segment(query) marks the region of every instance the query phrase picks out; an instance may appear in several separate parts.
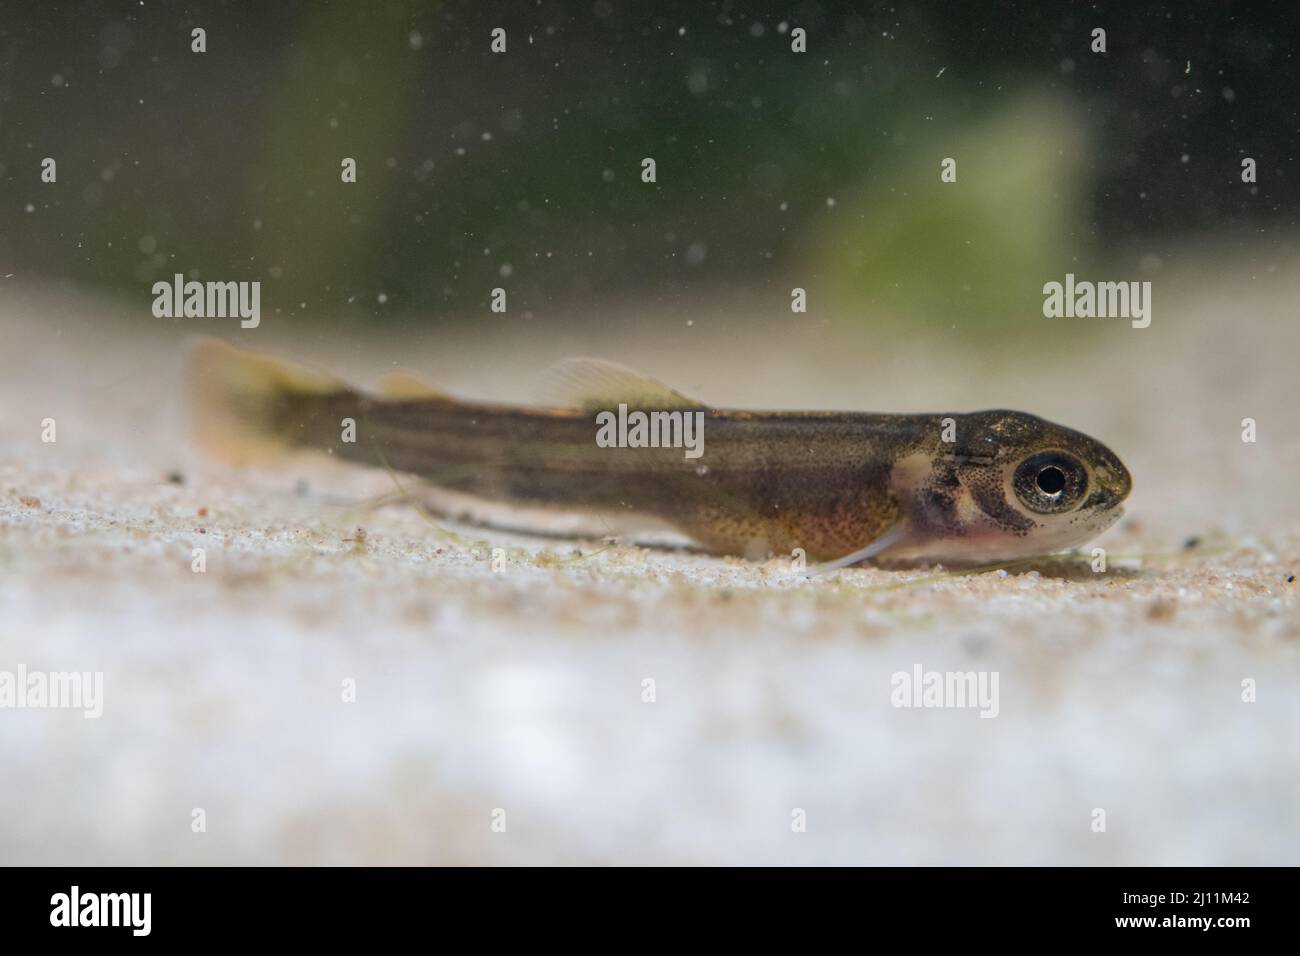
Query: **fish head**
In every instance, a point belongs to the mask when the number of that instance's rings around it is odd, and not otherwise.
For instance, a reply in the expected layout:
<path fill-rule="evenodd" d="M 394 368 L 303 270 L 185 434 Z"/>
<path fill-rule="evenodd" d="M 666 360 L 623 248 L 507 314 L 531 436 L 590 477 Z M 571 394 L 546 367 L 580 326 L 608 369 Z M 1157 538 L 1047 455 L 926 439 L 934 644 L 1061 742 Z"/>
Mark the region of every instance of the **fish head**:
<path fill-rule="evenodd" d="M 888 553 L 894 558 L 958 562 L 991 562 L 1052 553 L 1085 543 L 1112 525 L 1123 513 L 1122 504 L 1132 488 L 1129 472 L 1114 452 L 1090 436 L 1025 413 L 997 409 L 946 418 L 950 433 L 895 467 L 895 495 L 904 502 L 909 528 L 907 540 Z"/>

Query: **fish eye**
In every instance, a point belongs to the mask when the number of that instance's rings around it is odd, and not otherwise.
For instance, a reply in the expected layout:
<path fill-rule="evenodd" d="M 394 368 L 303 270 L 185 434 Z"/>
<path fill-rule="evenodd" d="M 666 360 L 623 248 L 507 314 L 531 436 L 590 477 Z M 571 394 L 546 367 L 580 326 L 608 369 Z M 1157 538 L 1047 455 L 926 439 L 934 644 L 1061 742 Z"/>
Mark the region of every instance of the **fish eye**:
<path fill-rule="evenodd" d="M 1088 483 L 1087 473 L 1082 463 L 1064 452 L 1046 452 L 1033 455 L 1019 465 L 1013 478 L 1013 488 L 1020 502 L 1033 511 L 1046 514 L 1058 513 L 1070 510 L 1084 497 Z"/>

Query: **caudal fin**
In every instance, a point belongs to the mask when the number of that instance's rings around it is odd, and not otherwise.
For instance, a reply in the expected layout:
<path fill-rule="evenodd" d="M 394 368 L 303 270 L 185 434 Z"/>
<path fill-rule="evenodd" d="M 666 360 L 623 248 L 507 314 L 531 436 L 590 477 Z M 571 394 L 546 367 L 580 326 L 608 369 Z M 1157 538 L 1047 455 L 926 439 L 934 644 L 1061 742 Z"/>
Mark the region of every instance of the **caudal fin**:
<path fill-rule="evenodd" d="M 287 414 L 294 402 L 308 396 L 337 394 L 348 390 L 341 382 L 321 373 L 256 352 L 239 349 L 220 340 L 208 338 L 195 343 L 190 358 L 190 391 L 191 413 L 197 443 L 207 453 L 231 465 L 261 464 L 282 456 L 293 447 L 292 416 Z"/>

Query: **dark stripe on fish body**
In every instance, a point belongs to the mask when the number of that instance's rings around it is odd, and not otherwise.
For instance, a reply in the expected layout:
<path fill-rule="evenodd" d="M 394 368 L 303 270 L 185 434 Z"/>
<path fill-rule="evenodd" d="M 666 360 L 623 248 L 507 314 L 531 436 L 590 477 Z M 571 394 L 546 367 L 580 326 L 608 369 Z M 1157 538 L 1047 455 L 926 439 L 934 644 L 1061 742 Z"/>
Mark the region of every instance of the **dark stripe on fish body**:
<path fill-rule="evenodd" d="M 761 539 L 780 552 L 796 546 L 824 552 L 830 542 L 850 549 L 882 532 L 898 515 L 888 495 L 890 472 L 898 457 L 929 445 L 937 434 L 937 416 L 854 413 L 767 413 L 703 410 L 703 457 L 687 460 L 682 448 L 599 448 L 594 411 L 539 409 L 430 399 L 387 401 L 347 392 L 329 396 L 291 395 L 280 413 L 284 431 L 302 445 L 327 450 L 342 458 L 411 473 L 441 487 L 507 503 L 575 508 L 623 509 L 675 522 L 695 536 L 726 550 L 744 549 L 745 542 Z M 341 441 L 342 419 L 356 420 L 356 443 Z"/>

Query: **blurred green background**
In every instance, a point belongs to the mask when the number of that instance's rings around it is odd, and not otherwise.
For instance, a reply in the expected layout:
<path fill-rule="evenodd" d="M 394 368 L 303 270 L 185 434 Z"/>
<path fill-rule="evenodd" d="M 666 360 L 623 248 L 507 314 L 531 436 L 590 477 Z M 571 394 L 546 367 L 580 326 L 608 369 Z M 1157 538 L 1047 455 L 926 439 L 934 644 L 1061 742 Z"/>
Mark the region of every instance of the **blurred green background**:
<path fill-rule="evenodd" d="M 1227 244 L 1285 243 L 1296 218 L 1296 13 L 1223 4 L 1063 4 L 624 3 L 612 0 L 528 3 L 386 3 L 4 4 L 0 43 L 0 274 L 53 281 L 149 307 L 151 282 L 181 272 L 195 278 L 262 279 L 264 314 L 375 324 L 462 322 L 486 314 L 492 288 L 507 288 L 512 317 L 596 323 L 603 302 L 689 303 L 693 296 L 743 294 L 788 314 L 791 287 L 808 288 L 812 307 L 847 325 L 889 321 L 979 331 L 1041 315 L 1042 285 L 1071 272 L 1111 279 L 1146 279 L 1196 238 Z M 1241 157 L 1258 160 L 1258 183 L 1240 182 Z M 41 159 L 57 159 L 58 183 L 40 182 Z M 357 159 L 357 183 L 340 182 L 342 158 Z M 492 28 L 507 30 L 507 52 L 490 52 Z M 1106 28 L 1107 53 L 1091 52 L 1092 28 Z M 940 182 L 940 162 L 957 160 L 957 183 Z M 792 28 L 807 30 L 807 53 L 791 52 Z M 657 183 L 641 182 L 642 158 L 657 160 Z M 206 53 L 190 52 L 193 28 L 206 29 Z"/>

